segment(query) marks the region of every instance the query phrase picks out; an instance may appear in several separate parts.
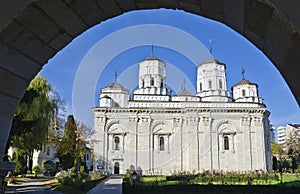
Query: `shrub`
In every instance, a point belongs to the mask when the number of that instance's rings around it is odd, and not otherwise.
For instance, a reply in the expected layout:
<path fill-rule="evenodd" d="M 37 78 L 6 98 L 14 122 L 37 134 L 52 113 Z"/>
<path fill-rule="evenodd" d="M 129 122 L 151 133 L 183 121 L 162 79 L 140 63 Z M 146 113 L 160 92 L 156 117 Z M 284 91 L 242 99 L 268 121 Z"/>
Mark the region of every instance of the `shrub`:
<path fill-rule="evenodd" d="M 55 177 L 58 181 L 59 183 L 67 185 L 66 182 L 68 182 L 67 178 L 68 180 L 70 177 L 69 173 L 66 171 L 60 171 L 62 172 L 58 172 L 55 176 Z"/>
<path fill-rule="evenodd" d="M 89 175 L 89 179 L 92 180 L 98 180 L 103 178 L 103 174 L 99 172 L 90 172 Z"/>
<path fill-rule="evenodd" d="M 26 173 L 26 165 L 25 165 L 21 162 L 20 161 L 16 161 L 16 166 L 14 171 L 14 175 L 18 175 Z"/>
<path fill-rule="evenodd" d="M 72 173 L 75 171 L 70 170 L 69 172 L 65 171 L 62 171 L 56 174 L 55 177 L 58 181 L 60 183 L 64 185 L 66 185 L 74 187 L 80 190 L 84 190 L 89 189 L 94 186 L 94 183 L 91 184 L 89 183 L 91 179 L 88 173 L 83 172 L 79 173 Z M 93 180 L 95 180 L 99 181 L 103 176 L 98 174 L 94 174 L 93 176 Z"/>
<path fill-rule="evenodd" d="M 41 166 L 37 165 L 33 167 L 32 170 L 32 171 L 36 173 L 40 173 L 44 170 L 43 169 Z"/>

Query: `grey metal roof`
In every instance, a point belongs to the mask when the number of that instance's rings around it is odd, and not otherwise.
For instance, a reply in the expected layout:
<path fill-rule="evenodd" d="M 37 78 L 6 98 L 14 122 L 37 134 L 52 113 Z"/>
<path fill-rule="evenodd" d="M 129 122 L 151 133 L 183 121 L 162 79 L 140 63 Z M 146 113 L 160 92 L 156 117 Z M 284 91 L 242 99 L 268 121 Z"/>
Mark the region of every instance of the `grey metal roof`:
<path fill-rule="evenodd" d="M 196 96 L 194 94 L 189 91 L 185 89 L 182 89 L 182 90 L 178 92 L 175 96 Z"/>
<path fill-rule="evenodd" d="M 113 83 L 107 86 L 106 88 L 117 89 L 130 90 L 124 87 L 124 86 L 117 82 L 113 82 Z"/>

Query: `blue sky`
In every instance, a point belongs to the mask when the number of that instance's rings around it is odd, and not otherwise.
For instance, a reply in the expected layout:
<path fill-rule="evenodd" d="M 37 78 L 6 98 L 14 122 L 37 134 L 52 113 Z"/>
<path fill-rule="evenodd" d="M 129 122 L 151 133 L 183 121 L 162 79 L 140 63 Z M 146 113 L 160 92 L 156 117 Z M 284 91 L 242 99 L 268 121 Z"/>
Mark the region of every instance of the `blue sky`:
<path fill-rule="evenodd" d="M 115 80 L 115 70 L 118 74 L 118 82 L 132 90 L 137 84 L 137 64 L 151 55 L 151 45 L 154 45 L 154 55 L 167 62 L 167 83 L 176 93 L 181 87 L 185 79 L 186 88 L 195 93 L 196 81 L 196 67 L 210 55 L 208 51 L 210 44 L 208 40 L 212 39 L 213 51 L 213 56 L 227 65 L 227 89 L 231 90 L 232 86 L 242 79 L 241 68 L 246 69 L 245 78 L 259 85 L 259 95 L 263 97 L 268 109 L 271 113 L 270 120 L 276 126 L 300 122 L 300 109 L 283 78 L 267 57 L 251 43 L 243 37 L 223 24 L 201 17 L 181 11 L 160 9 L 156 10 L 136 11 L 127 13 L 101 23 L 81 34 L 49 61 L 40 72 L 67 103 L 68 114 L 74 114 L 76 119 L 93 126 L 93 115 L 91 107 L 97 106 L 99 102 L 98 97 L 101 89 Z"/>

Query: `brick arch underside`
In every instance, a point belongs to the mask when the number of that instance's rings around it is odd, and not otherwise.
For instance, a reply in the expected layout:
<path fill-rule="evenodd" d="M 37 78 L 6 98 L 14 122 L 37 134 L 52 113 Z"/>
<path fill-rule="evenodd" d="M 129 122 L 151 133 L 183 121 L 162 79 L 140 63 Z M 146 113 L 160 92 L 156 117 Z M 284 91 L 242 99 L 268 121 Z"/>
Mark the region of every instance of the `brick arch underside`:
<path fill-rule="evenodd" d="M 285 1 L 275 0 L 182 0 L 85 0 L 5 0 L 0 2 L 0 130 L 0 161 L 3 156 L 3 152 L 10 129 L 12 119 L 18 103 L 30 81 L 40 70 L 45 63 L 81 33 L 98 23 L 133 10 L 165 8 L 170 9 L 177 9 L 192 13 L 224 23 L 245 37 L 259 48 L 274 64 L 286 80 L 299 104 L 300 101 L 300 76 L 298 76 L 300 68 L 300 38 L 299 33 L 300 15 L 295 8 L 300 7 L 300 2 L 296 0 Z"/>

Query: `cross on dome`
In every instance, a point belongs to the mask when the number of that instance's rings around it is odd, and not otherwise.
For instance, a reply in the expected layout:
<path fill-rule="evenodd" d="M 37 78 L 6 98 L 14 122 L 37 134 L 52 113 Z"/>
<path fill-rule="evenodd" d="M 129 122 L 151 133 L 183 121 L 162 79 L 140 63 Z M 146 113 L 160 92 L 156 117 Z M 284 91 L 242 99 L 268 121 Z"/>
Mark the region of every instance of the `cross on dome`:
<path fill-rule="evenodd" d="M 242 68 L 242 72 L 241 70 L 243 80 L 245 80 L 245 72 L 244 68 Z"/>

